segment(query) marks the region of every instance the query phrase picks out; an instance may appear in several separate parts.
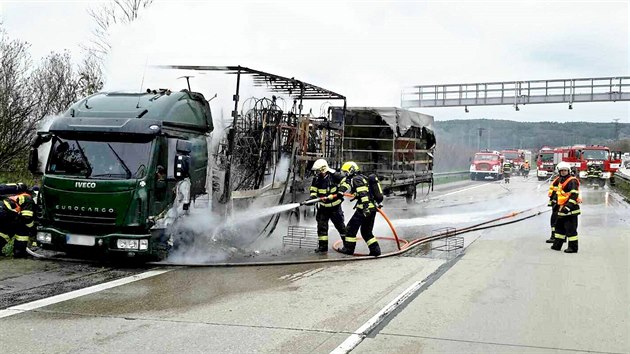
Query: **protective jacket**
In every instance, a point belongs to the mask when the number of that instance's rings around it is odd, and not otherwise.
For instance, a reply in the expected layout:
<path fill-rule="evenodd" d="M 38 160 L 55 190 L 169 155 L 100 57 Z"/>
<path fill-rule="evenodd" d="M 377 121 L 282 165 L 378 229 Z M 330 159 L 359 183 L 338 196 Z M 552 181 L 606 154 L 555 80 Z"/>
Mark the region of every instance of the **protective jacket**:
<path fill-rule="evenodd" d="M 559 185 L 559 181 L 560 177 L 556 177 L 552 182 L 549 187 L 548 194 L 549 199 L 548 206 L 553 206 L 557 205 L 557 190 Z"/>
<path fill-rule="evenodd" d="M 559 177 L 559 184 L 557 188 L 557 200 L 559 208 L 558 216 L 578 215 L 581 213 L 579 205 L 579 180 L 573 176 Z"/>
<path fill-rule="evenodd" d="M 343 196 L 338 187 L 343 178 L 343 176 L 339 173 L 330 173 L 328 172 L 324 174 L 319 174 L 315 177 L 313 179 L 310 189 L 310 198 L 326 198 L 318 203 L 320 207 L 330 208 L 340 205 L 343 201 Z"/>
<path fill-rule="evenodd" d="M 28 242 L 30 237 L 34 234 L 34 227 L 35 223 L 34 219 L 35 205 L 34 201 L 30 194 L 26 193 L 22 193 L 17 195 L 11 196 L 8 199 L 12 201 L 16 206 L 15 210 L 18 215 L 15 231 L 15 240 L 17 241 Z"/>
<path fill-rule="evenodd" d="M 19 208 L 10 198 L 4 198 L 0 200 L 0 244 L 3 248 L 6 243 L 8 243 L 15 232 L 15 227 L 19 214 Z M 1 246 L 0 249 L 1 252 Z"/>
<path fill-rule="evenodd" d="M 355 206 L 356 209 L 367 210 L 375 209 L 375 204 L 370 194 L 369 189 L 368 181 L 366 177 L 361 174 L 356 174 L 353 176 L 344 177 L 341 182 L 339 186 L 339 192 L 343 194 L 347 193 L 354 194 L 354 199 L 358 201 Z"/>

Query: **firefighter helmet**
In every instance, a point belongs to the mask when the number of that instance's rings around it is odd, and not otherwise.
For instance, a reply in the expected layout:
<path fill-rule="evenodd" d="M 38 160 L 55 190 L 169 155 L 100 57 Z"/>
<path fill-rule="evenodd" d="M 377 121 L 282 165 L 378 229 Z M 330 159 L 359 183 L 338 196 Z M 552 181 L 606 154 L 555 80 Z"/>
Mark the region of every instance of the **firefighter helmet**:
<path fill-rule="evenodd" d="M 314 171 L 318 171 L 322 173 L 329 172 L 334 174 L 335 170 L 330 168 L 326 160 L 324 159 L 319 159 L 314 162 L 314 163 L 311 169 Z"/>
<path fill-rule="evenodd" d="M 565 170 L 570 171 L 571 167 L 570 164 L 564 161 L 557 163 L 556 169 L 559 171 L 561 170 Z"/>
<path fill-rule="evenodd" d="M 359 167 L 356 163 L 352 161 L 347 161 L 349 162 L 344 163 L 342 167 L 341 166 L 341 171 L 346 172 L 349 174 L 353 174 L 360 171 Z"/>

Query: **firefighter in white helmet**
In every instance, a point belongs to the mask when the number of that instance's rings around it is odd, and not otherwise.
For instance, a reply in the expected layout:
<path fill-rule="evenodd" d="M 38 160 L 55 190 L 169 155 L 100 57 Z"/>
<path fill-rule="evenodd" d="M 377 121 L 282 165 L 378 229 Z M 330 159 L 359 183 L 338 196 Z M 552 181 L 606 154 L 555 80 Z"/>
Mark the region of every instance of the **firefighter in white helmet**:
<path fill-rule="evenodd" d="M 343 199 L 343 195 L 339 193 L 338 186 L 344 176 L 329 167 L 326 159 L 318 159 L 313 164 L 312 169 L 315 173 L 310 189 L 310 199 L 319 199 L 316 215 L 318 239 L 318 247 L 315 251 L 319 253 L 326 253 L 328 250 L 328 236 L 329 220 L 331 221 L 339 233 L 342 241 L 345 239 L 345 232 L 344 215 L 341 206 Z"/>
<path fill-rule="evenodd" d="M 568 246 L 564 253 L 578 253 L 578 235 L 577 231 L 578 221 L 578 215 L 581 213 L 579 205 L 580 200 L 579 189 L 579 180 L 570 173 L 571 166 L 565 161 L 558 163 L 557 168 L 559 174 L 558 185 L 556 188 L 558 211 L 558 217 L 556 221 L 555 230 L 554 241 L 551 249 L 559 251 L 566 238 L 568 241 Z"/>

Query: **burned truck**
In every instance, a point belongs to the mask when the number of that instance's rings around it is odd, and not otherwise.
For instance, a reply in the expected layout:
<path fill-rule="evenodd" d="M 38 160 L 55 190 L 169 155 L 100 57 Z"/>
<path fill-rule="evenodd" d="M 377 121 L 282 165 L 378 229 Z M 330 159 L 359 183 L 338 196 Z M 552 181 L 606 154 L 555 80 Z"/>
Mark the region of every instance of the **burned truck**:
<path fill-rule="evenodd" d="M 404 196 L 408 203 L 413 203 L 417 195 L 417 187 L 425 183 L 428 189 L 433 183 L 433 155 L 436 143 L 435 135 L 432 129 L 433 117 L 428 115 L 394 107 L 348 107 L 344 109 L 340 107 L 332 107 L 332 117 L 345 115 L 344 124 L 343 157 L 344 161 L 354 160 L 366 174 L 373 173 L 378 176 L 386 196 Z"/>

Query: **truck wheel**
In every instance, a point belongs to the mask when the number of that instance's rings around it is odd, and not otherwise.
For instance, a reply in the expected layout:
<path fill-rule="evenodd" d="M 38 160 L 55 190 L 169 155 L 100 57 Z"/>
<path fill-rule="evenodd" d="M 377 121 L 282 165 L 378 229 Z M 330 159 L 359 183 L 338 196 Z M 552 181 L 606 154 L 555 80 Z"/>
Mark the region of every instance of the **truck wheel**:
<path fill-rule="evenodd" d="M 474 180 L 472 181 L 476 180 L 476 175 L 473 173 L 471 173 L 470 176 L 470 180 Z"/>
<path fill-rule="evenodd" d="M 606 182 L 606 180 L 604 179 L 600 179 L 598 182 L 599 187 L 603 188 L 605 186 Z"/>
<path fill-rule="evenodd" d="M 538 176 L 538 181 L 542 181 L 546 179 L 547 178 Z"/>
<path fill-rule="evenodd" d="M 415 190 L 414 186 L 410 186 L 407 188 L 407 192 L 405 196 L 406 202 L 408 204 L 414 204 L 414 194 Z"/>

